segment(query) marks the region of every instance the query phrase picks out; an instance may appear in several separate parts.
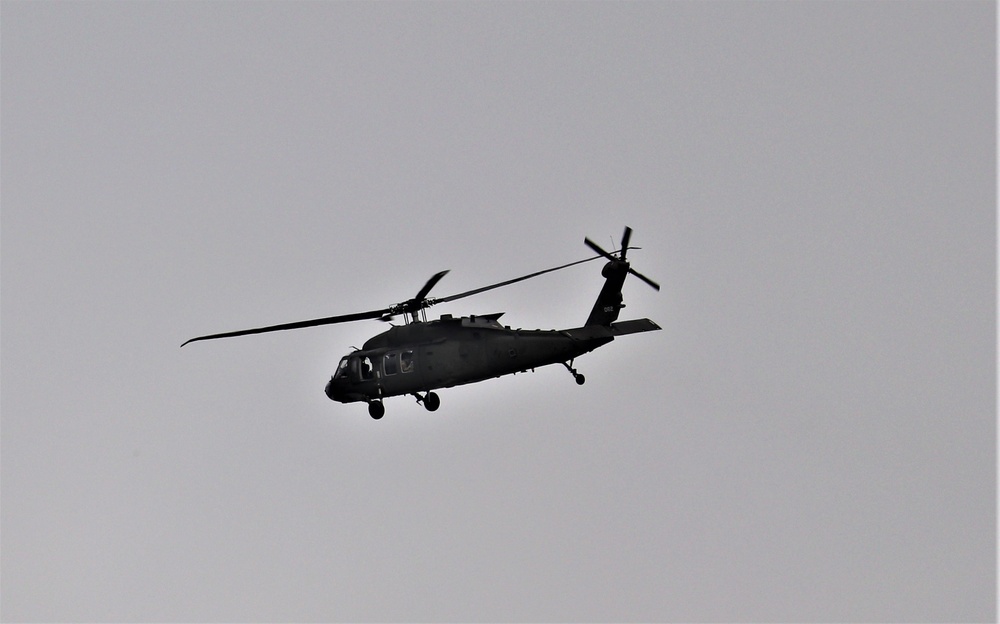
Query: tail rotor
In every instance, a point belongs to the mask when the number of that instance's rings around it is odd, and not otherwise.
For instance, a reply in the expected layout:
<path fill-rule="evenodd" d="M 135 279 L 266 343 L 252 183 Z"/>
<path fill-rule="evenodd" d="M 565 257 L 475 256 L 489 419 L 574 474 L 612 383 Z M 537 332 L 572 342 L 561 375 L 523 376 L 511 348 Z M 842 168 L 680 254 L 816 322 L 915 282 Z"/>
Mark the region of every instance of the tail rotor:
<path fill-rule="evenodd" d="M 628 272 L 643 281 L 656 290 L 660 291 L 660 285 L 652 280 L 631 268 L 626 259 L 626 254 L 629 248 L 629 244 L 632 232 L 631 228 L 626 225 L 623 236 L 620 249 L 617 256 L 613 255 L 602 248 L 588 238 L 585 238 L 585 244 L 600 255 L 605 257 L 612 262 L 619 263 L 624 263 Z M 630 249 L 639 249 L 633 247 Z"/>

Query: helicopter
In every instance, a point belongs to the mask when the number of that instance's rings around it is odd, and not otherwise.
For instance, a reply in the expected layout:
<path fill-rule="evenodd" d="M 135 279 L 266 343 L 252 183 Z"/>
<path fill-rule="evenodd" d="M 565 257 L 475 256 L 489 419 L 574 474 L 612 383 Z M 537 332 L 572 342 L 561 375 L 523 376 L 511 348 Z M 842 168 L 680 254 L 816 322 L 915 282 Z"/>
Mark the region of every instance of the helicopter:
<path fill-rule="evenodd" d="M 659 284 L 631 268 L 626 258 L 630 242 L 632 229 L 626 225 L 619 249 L 610 253 L 586 237 L 583 242 L 598 255 L 446 297 L 428 298 L 429 292 L 449 271 L 435 273 L 412 298 L 382 309 L 201 336 L 187 340 L 181 347 L 192 342 L 372 319 L 389 322 L 399 315 L 406 321 L 367 340 L 361 348 L 343 356 L 325 388 L 327 398 L 341 403 L 366 402 L 372 419 L 381 419 L 385 413 L 384 398 L 411 395 L 430 412 L 440 408 L 440 398 L 434 390 L 483 381 L 552 364 L 563 364 L 580 386 L 586 378 L 573 367 L 575 359 L 624 335 L 659 330 L 659 325 L 647 318 L 617 321 L 623 307 L 622 287 L 629 273 L 659 291 Z M 500 324 L 501 313 L 455 317 L 445 313 L 437 320 L 427 321 L 426 309 L 434 305 L 453 301 L 602 258 L 608 260 L 601 271 L 605 281 L 584 326 L 561 330 L 515 329 Z"/>

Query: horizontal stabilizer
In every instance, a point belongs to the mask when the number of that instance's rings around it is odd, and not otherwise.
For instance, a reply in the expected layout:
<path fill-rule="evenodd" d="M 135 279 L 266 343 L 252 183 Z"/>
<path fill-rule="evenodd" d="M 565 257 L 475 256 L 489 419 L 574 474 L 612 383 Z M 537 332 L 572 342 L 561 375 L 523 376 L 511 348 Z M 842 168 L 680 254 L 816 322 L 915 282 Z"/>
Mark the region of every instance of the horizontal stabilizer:
<path fill-rule="evenodd" d="M 618 336 L 642 332 L 653 331 L 662 329 L 655 323 L 647 318 L 611 323 L 611 329 L 614 335 Z"/>

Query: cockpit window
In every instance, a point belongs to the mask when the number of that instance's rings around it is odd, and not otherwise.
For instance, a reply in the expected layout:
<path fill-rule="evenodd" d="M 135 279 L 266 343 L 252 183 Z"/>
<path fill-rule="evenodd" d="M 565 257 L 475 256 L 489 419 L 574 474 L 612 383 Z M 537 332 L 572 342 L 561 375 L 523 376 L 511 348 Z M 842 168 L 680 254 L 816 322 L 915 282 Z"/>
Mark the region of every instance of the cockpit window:
<path fill-rule="evenodd" d="M 372 360 L 367 356 L 360 356 L 353 355 L 344 359 L 341 364 L 341 368 L 338 371 L 338 376 L 342 375 L 347 376 L 348 374 L 354 382 L 366 381 L 372 379 L 374 375 L 374 370 Z M 346 369 L 344 363 L 346 360 Z"/>
<path fill-rule="evenodd" d="M 348 366 L 349 358 L 344 356 L 340 362 L 337 370 L 334 376 L 336 378 L 343 378 L 347 377 L 348 371 Z"/>
<path fill-rule="evenodd" d="M 372 378 L 374 369 L 371 359 L 367 356 L 361 357 L 360 368 L 360 375 L 362 380 L 368 380 Z"/>

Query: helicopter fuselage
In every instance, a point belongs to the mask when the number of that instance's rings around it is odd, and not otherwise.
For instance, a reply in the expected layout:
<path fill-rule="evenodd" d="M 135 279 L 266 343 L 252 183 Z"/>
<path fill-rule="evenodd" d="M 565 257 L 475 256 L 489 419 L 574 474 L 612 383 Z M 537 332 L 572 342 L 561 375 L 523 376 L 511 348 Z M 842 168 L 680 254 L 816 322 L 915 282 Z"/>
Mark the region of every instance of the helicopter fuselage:
<path fill-rule="evenodd" d="M 514 329 L 501 325 L 498 320 L 502 313 L 455 318 L 447 315 L 436 321 L 418 322 L 392 328 L 368 340 L 361 349 L 343 357 L 326 387 L 326 394 L 330 399 L 343 403 L 380 400 L 385 397 L 425 392 L 531 370 L 544 365 L 570 362 L 575 358 L 612 341 L 616 335 L 659 328 L 650 321 L 642 320 L 652 326 L 630 326 L 634 321 L 606 326 L 594 325 L 564 330 L 534 330 Z"/>

